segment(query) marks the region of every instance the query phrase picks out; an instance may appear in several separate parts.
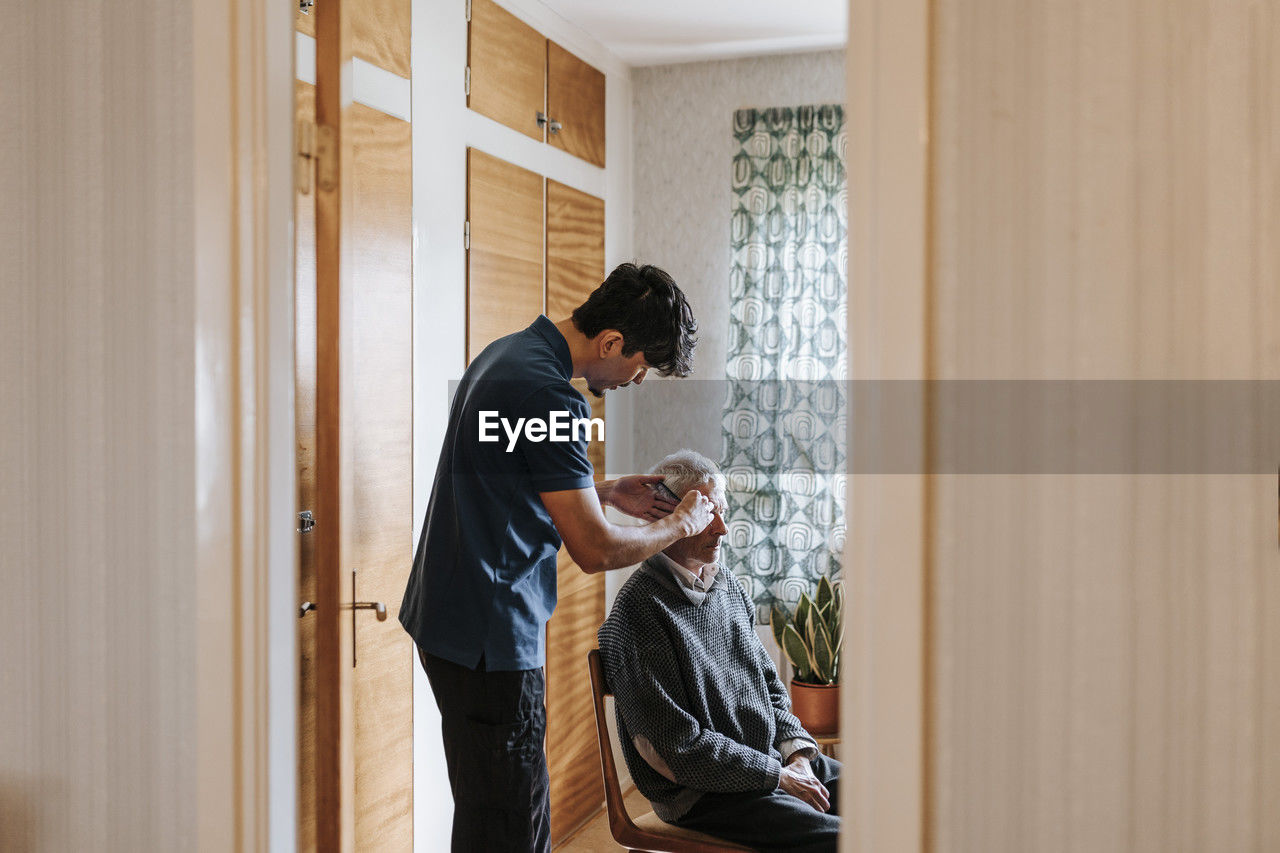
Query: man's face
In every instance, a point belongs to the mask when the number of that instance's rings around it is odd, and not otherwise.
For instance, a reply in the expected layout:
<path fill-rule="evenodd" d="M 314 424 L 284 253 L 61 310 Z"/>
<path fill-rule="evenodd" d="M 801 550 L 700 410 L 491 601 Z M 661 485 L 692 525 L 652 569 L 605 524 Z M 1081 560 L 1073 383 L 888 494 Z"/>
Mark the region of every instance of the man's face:
<path fill-rule="evenodd" d="M 715 508 L 711 523 L 699 533 L 673 543 L 663 552 L 673 561 L 695 572 L 705 565 L 717 562 L 719 558 L 721 538 L 728 532 L 723 519 L 727 509 L 724 493 L 711 483 L 705 483 L 696 488 L 713 502 Z"/>
<path fill-rule="evenodd" d="M 622 356 L 620 344 L 616 350 L 605 356 L 584 374 L 589 391 L 596 397 L 602 397 L 606 391 L 642 383 L 649 367 L 645 361 L 643 351 L 639 351 L 629 356 Z"/>

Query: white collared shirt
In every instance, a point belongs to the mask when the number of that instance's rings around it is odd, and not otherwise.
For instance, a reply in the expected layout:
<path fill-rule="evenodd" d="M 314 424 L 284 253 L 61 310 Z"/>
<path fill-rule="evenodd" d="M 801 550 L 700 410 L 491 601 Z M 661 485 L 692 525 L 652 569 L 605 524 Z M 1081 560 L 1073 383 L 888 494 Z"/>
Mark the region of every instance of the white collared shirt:
<path fill-rule="evenodd" d="M 668 557 L 665 553 L 659 552 L 654 557 L 670 571 L 692 603 L 700 605 L 713 585 L 720 568 L 716 563 L 704 564 L 700 575 L 696 575 L 691 571 Z"/>

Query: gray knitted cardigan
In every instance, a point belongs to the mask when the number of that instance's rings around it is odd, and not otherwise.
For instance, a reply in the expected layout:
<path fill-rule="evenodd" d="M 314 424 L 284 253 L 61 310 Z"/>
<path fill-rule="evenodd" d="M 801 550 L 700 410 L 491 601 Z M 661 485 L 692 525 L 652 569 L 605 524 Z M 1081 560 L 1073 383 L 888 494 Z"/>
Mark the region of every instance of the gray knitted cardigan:
<path fill-rule="evenodd" d="M 671 821 L 683 815 L 704 792 L 767 792 L 777 787 L 782 765 L 778 745 L 789 738 L 811 738 L 791 712 L 789 696 L 754 629 L 754 610 L 739 582 L 722 567 L 701 605 L 692 603 L 666 567 L 651 559 L 632 575 L 619 593 L 610 614 L 597 634 L 607 682 L 614 694 L 621 747 L 633 781 L 661 819 Z M 646 738 L 677 780 L 673 782 L 648 765 L 632 741 L 637 735 Z"/>

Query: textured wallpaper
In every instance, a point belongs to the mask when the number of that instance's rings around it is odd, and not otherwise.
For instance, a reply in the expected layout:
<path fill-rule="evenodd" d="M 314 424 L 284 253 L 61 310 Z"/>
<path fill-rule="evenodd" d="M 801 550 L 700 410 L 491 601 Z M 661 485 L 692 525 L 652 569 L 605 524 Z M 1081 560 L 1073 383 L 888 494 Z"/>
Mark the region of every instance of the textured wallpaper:
<path fill-rule="evenodd" d="M 701 327 L 692 380 L 648 382 L 626 393 L 634 395 L 634 470 L 648 469 L 661 455 L 689 446 L 719 461 L 723 388 L 719 382 L 698 381 L 724 378 L 728 324 L 728 282 L 730 259 L 731 162 L 734 149 L 732 119 L 735 109 L 844 102 L 844 52 L 835 51 L 640 68 L 633 70 L 634 249 L 637 260 L 657 264 L 671 273 L 686 293 Z"/>

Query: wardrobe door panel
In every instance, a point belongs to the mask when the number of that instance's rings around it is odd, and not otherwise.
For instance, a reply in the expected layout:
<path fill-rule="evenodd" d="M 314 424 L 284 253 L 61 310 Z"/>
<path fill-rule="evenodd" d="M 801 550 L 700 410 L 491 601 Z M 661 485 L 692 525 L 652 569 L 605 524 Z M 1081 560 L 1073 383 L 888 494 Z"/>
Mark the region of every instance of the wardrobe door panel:
<path fill-rule="evenodd" d="M 547 114 L 560 124 L 560 129 L 547 137 L 550 144 L 600 167 L 605 167 L 605 75 L 554 42 L 547 41 Z"/>
<path fill-rule="evenodd" d="M 468 31 L 468 65 L 470 69 L 470 89 L 467 107 L 541 142 L 545 138 L 545 132 L 538 122 L 538 114 L 545 111 L 546 42 L 541 34 L 490 0 L 472 0 L 472 15 Z"/>
<path fill-rule="evenodd" d="M 543 177 L 475 149 L 468 149 L 467 219 L 470 225 L 470 246 L 467 257 L 467 363 L 493 340 L 524 328 L 544 310 Z"/>

